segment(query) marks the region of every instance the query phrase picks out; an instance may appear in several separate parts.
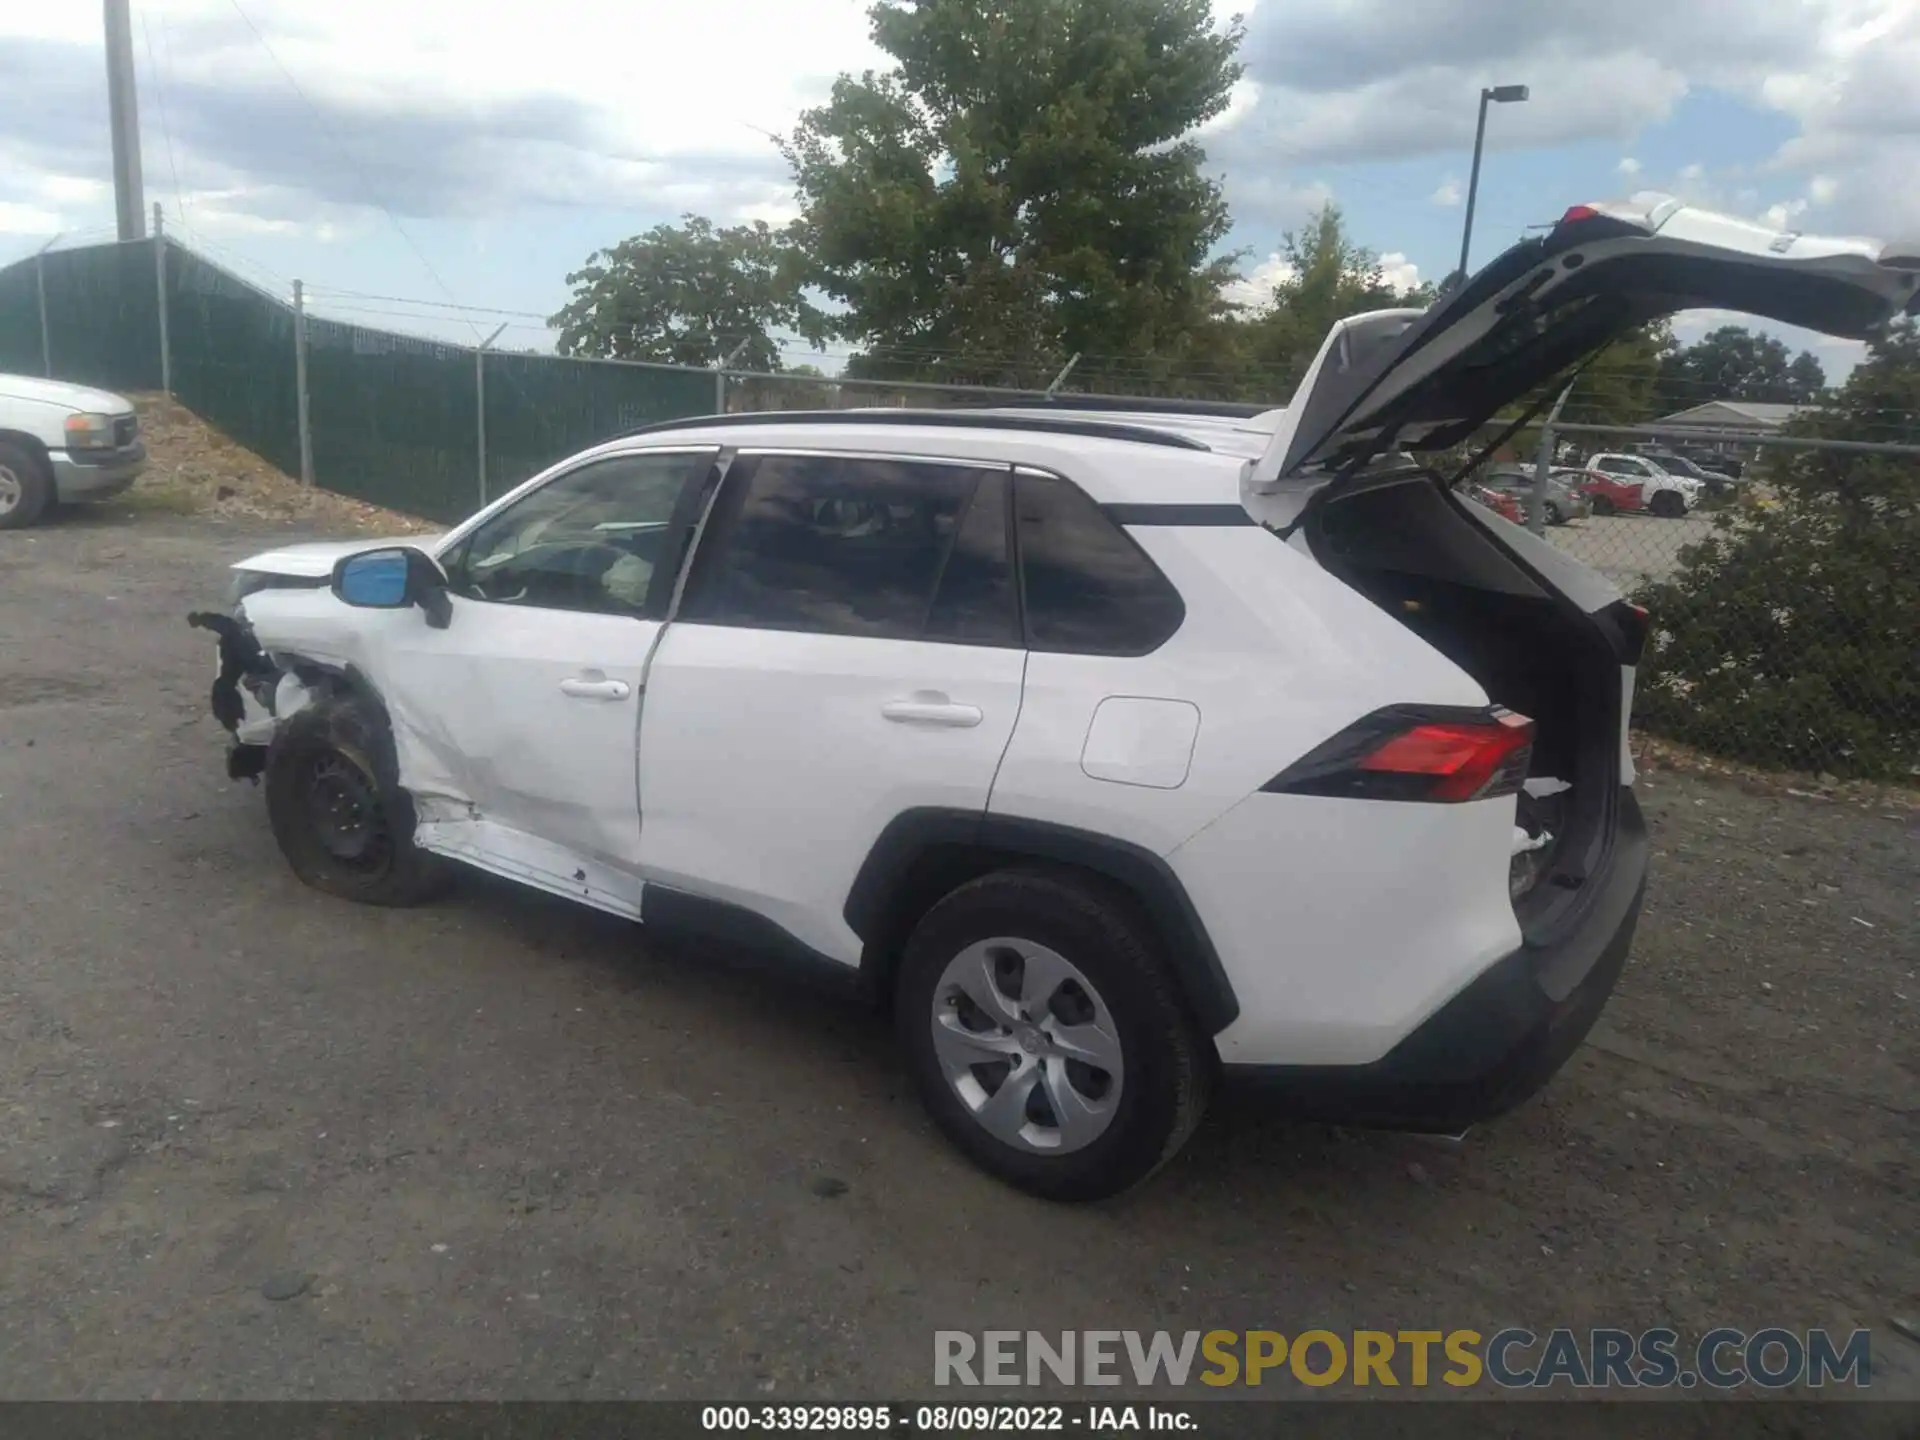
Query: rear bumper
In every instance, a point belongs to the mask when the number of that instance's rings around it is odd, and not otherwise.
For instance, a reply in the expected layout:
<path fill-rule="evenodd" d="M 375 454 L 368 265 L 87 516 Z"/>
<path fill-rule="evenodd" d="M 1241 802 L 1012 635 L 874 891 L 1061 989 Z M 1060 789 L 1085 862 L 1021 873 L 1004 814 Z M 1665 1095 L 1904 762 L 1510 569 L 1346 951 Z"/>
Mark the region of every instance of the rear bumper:
<path fill-rule="evenodd" d="M 56 495 L 61 502 L 80 502 L 106 499 L 124 492 L 146 468 L 147 453 L 143 442 L 137 441 L 131 445 L 95 456 L 77 458 L 70 453 L 51 455 Z"/>
<path fill-rule="evenodd" d="M 1644 822 L 1631 789 L 1622 787 L 1612 855 L 1595 895 L 1571 932 L 1546 945 L 1524 945 L 1493 964 L 1378 1061 L 1356 1066 L 1228 1065 L 1224 1075 L 1230 1085 L 1259 1091 L 1302 1118 L 1363 1127 L 1452 1134 L 1506 1112 L 1537 1092 L 1583 1041 L 1620 978 L 1644 898 L 1648 845 Z"/>

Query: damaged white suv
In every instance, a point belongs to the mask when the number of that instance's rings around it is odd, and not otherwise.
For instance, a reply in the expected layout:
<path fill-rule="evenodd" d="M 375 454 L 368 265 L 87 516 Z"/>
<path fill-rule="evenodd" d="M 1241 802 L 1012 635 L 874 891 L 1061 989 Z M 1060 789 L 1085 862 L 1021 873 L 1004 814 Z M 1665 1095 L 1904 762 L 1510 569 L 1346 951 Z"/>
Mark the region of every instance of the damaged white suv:
<path fill-rule="evenodd" d="M 1625 736 L 1644 619 L 1597 574 L 1469 503 L 1417 457 L 1447 450 L 1628 327 L 1687 306 L 1746 310 L 1838 334 L 1863 336 L 1912 303 L 1920 254 L 1773 232 L 1665 203 L 1578 208 L 1429 310 L 1363 314 L 1335 328 L 1288 409 L 1250 416 L 1143 407 L 733 416 L 654 426 L 558 464 L 430 544 L 296 547 L 244 562 L 236 612 L 193 617 L 221 635 L 214 708 L 236 736 L 231 773 L 263 776 L 273 833 L 298 875 L 325 892 L 379 904 L 414 900 L 459 861 L 721 948 L 744 945 L 885 999 L 930 1112 L 956 1144 L 993 1173 L 1047 1197 L 1103 1197 L 1142 1179 L 1182 1145 L 1218 1080 L 1262 1083 L 1295 1112 L 1351 1123 L 1456 1132 L 1535 1091 L 1581 1041 L 1621 973 L 1640 906 L 1648 855 Z"/>

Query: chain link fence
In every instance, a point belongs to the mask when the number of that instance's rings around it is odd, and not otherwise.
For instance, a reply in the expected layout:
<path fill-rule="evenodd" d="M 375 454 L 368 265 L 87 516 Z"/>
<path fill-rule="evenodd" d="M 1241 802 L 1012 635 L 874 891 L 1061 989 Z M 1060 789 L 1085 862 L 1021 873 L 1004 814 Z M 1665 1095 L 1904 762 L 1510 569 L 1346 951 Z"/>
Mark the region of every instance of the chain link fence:
<path fill-rule="evenodd" d="M 163 235 L 148 240 L 48 250 L 0 270 L 0 372 L 46 376 L 122 392 L 167 391 L 205 421 L 284 471 L 333 492 L 438 522 L 456 521 L 541 469 L 591 444 L 654 421 L 712 413 L 717 381 L 712 371 L 503 353 L 302 314 L 298 296 L 282 299 Z M 302 436 L 302 376 L 307 432 Z"/>
<path fill-rule="evenodd" d="M 1658 736 L 1758 766 L 1916 784 L 1920 775 L 1920 418 L 1897 400 L 1840 413 L 1835 396 L 1803 407 L 1727 405 L 1721 397 L 1575 386 L 1552 413 L 1496 452 L 1468 485 L 1471 495 L 1606 575 L 1649 614 L 1650 640 L 1636 690 L 1635 725 Z M 48 375 L 122 391 L 170 390 L 191 411 L 282 470 L 342 494 L 437 521 L 452 522 L 567 454 L 645 424 L 716 412 L 969 406 L 1089 398 L 1068 385 L 1072 365 L 1028 389 L 674 367 L 500 351 L 305 315 L 287 300 L 167 238 L 46 251 L 0 271 L 0 371 Z M 1659 411 L 1683 400 L 1712 420 L 1674 426 Z M 302 371 L 309 431 L 302 446 Z"/>

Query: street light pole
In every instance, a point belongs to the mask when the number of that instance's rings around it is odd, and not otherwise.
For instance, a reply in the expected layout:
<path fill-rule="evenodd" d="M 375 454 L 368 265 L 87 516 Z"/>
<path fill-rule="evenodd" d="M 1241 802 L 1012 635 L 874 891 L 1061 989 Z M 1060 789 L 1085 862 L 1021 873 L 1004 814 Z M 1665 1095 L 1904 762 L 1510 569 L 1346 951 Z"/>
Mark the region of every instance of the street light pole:
<path fill-rule="evenodd" d="M 1485 88 L 1481 89 L 1475 140 L 1466 205 L 1460 261 L 1457 273 L 1459 283 L 1464 284 L 1467 276 L 1472 229 L 1487 121 L 1489 103 L 1519 103 L 1529 99 L 1529 87 L 1521 85 Z"/>

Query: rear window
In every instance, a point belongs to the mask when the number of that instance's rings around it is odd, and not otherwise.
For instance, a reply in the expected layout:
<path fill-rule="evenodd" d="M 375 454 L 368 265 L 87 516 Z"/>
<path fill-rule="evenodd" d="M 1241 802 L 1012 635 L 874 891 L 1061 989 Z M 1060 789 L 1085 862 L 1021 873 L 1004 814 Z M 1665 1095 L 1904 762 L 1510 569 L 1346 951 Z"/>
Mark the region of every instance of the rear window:
<path fill-rule="evenodd" d="M 1015 500 L 1028 646 L 1033 650 L 1120 656 L 1141 656 L 1159 647 L 1177 630 L 1185 615 L 1180 595 L 1136 543 L 1075 485 L 1057 477 L 1021 472 L 1015 480 Z"/>

